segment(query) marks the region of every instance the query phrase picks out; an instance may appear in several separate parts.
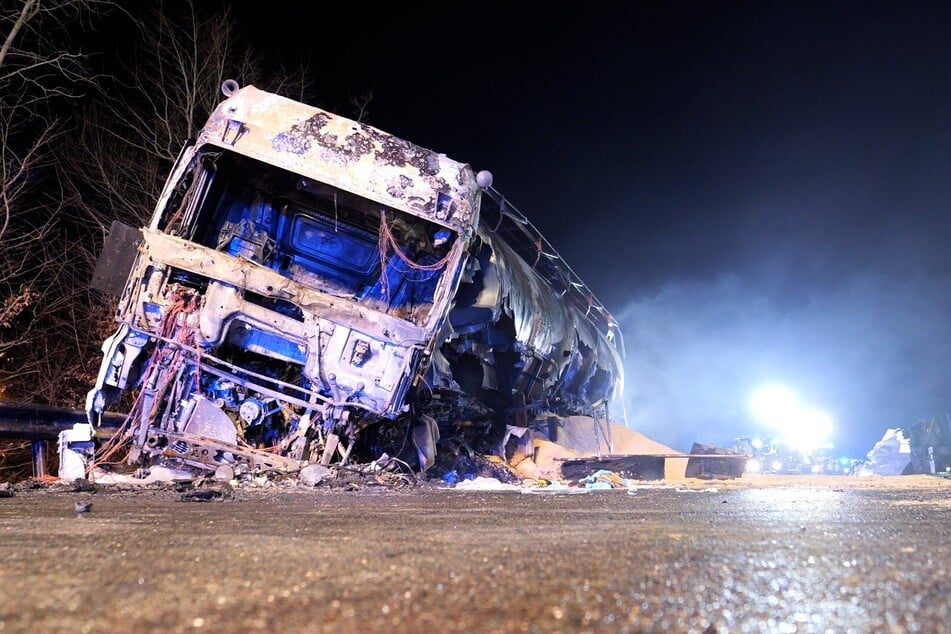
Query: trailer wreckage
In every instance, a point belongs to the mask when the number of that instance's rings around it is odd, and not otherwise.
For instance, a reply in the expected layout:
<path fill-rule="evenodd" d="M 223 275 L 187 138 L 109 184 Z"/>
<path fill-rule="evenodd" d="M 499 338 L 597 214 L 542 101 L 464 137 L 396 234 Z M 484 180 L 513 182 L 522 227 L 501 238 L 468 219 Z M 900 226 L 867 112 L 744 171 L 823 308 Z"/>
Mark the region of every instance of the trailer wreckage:
<path fill-rule="evenodd" d="M 435 463 L 438 444 L 504 449 L 505 434 L 553 416 L 586 415 L 605 422 L 623 384 L 623 343 L 617 323 L 527 219 L 492 187 L 492 175 L 356 121 L 230 80 L 222 84 L 223 99 L 194 140 L 186 143 L 170 174 L 148 227 L 112 226 L 92 286 L 118 295 L 116 332 L 102 344 L 103 359 L 96 384 L 87 395 L 86 412 L 93 428 L 126 395 L 127 419 L 121 431 L 129 465 L 167 464 L 209 472 L 223 466 L 296 472 L 308 464 L 338 465 L 390 455 L 423 472 Z"/>

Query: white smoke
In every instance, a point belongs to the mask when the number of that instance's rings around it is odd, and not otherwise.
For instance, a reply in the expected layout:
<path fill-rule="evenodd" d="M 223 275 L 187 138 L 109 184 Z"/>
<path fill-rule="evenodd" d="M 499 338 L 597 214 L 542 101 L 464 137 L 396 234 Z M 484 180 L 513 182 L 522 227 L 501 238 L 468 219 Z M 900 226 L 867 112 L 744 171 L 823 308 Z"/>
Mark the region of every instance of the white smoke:
<path fill-rule="evenodd" d="M 922 277 L 887 283 L 867 277 L 854 277 L 836 287 L 806 293 L 799 301 L 777 296 L 776 287 L 761 279 L 726 275 L 709 282 L 669 284 L 654 294 L 633 299 L 618 315 L 627 351 L 624 398 L 628 426 L 678 450 L 688 451 L 693 442 L 710 442 L 727 447 L 736 437 L 756 435 L 758 430 L 747 409 L 750 396 L 759 385 L 776 381 L 793 387 L 804 401 L 831 414 L 835 424 L 834 446 L 854 457 L 863 455 L 887 428 L 908 425 L 922 418 L 944 416 L 951 401 L 951 277 L 929 279 Z"/>

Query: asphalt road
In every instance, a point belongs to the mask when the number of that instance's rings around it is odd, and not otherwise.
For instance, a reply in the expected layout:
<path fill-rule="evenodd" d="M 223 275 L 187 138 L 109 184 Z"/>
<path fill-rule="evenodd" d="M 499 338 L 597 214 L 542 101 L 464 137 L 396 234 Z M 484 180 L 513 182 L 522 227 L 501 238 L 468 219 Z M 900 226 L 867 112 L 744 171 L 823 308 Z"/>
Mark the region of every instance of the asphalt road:
<path fill-rule="evenodd" d="M 585 492 L 465 491 L 434 486 L 325 490 L 290 486 L 234 489 L 233 498 L 187 502 L 172 488 L 121 491 L 114 487 L 91 492 L 18 489 L 13 497 L 0 498 L 0 632 L 575 632 L 951 632 L 951 481 L 937 476 L 896 476 L 881 486 L 843 476 L 814 480 L 654 483 L 649 487 Z M 77 512 L 77 503 L 91 503 L 88 512 Z"/>

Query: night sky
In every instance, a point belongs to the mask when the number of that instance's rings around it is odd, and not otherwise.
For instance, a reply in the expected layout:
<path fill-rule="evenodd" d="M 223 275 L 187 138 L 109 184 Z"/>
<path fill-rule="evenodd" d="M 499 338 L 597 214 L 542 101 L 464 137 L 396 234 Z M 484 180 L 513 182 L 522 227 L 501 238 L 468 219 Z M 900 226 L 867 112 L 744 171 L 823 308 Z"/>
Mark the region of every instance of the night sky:
<path fill-rule="evenodd" d="M 700 441 L 727 446 L 736 438 L 770 431 L 748 411 L 751 395 L 762 384 L 783 384 L 797 393 L 802 406 L 831 416 L 835 451 L 862 458 L 888 429 L 947 415 L 951 405 L 951 239 L 951 5 L 944 3 L 759 1 L 546 4 L 543 11 L 483 2 L 423 10 L 389 6 L 381 15 L 370 5 L 325 14 L 325 5 L 235 4 L 234 15 L 258 48 L 309 61 L 323 107 L 352 117 L 351 98 L 373 91 L 365 122 L 495 175 L 494 187 L 534 223 L 620 322 L 626 348 L 625 409 L 627 425 L 681 451 Z"/>

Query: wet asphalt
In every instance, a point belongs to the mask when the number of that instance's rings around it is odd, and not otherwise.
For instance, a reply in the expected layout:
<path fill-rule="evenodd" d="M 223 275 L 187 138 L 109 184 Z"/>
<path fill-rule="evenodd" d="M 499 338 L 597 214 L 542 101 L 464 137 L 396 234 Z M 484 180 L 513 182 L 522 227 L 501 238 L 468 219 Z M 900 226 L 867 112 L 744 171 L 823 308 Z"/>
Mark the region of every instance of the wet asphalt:
<path fill-rule="evenodd" d="M 170 488 L 123 491 L 113 488 L 82 492 L 24 488 L 0 500 L 0 632 L 796 632 L 951 632 L 951 479 L 900 488 L 850 487 L 844 477 L 820 486 L 721 486 L 709 482 L 693 488 L 661 483 L 642 488 L 546 493 L 535 490 L 467 491 L 431 486 L 327 491 L 295 487 L 235 488 L 233 496 L 187 501 Z"/>

